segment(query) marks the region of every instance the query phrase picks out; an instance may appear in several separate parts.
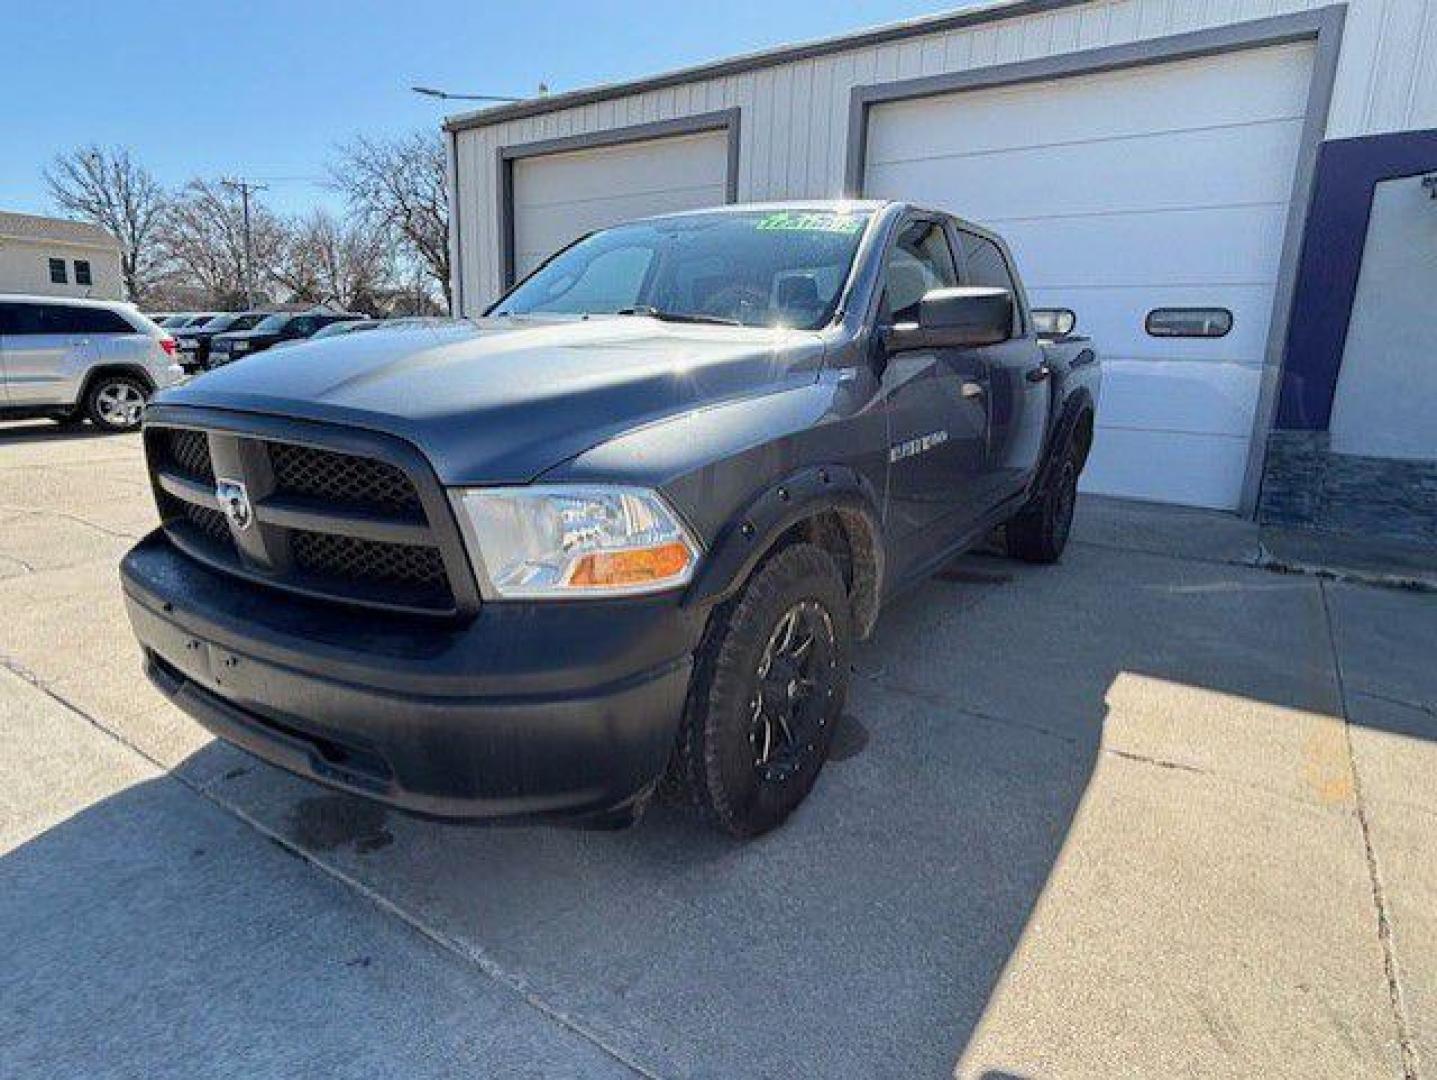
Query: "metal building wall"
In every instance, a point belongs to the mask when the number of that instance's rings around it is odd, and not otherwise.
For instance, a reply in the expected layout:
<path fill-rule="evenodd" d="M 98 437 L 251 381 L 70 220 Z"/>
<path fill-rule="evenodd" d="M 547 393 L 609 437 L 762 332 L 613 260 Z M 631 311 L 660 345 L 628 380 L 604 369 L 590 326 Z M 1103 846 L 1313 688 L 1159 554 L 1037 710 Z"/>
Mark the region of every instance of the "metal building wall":
<path fill-rule="evenodd" d="M 475 314 L 500 293 L 502 276 L 498 232 L 499 198 L 496 163 L 498 148 L 734 108 L 742 110 L 738 198 L 744 200 L 835 196 L 842 191 L 847 153 L 850 94 L 855 86 L 980 68 L 1129 43 L 1329 6 L 1324 0 L 1097 0 L 1066 6 L 1003 18 L 1000 5 L 988 21 L 715 77 L 696 77 L 672 85 L 477 127 L 462 127 L 455 132 L 454 167 L 458 196 L 452 228 L 458 291 L 464 313 Z M 1327 132 L 1331 138 L 1437 126 L 1437 0 L 1350 0 Z"/>

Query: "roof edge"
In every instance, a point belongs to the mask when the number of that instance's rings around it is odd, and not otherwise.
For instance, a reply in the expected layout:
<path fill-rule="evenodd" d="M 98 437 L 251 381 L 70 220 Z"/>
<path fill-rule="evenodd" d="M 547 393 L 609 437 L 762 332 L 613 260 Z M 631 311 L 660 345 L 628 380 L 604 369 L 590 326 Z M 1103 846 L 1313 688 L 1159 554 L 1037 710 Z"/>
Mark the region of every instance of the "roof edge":
<path fill-rule="evenodd" d="M 468 112 L 445 118 L 443 131 L 455 133 L 705 79 L 718 78 L 772 66 L 900 40 L 1053 11 L 1090 2 L 1086 0 L 993 0 L 973 7 L 911 19 L 833 37 L 762 50 L 632 80 L 610 83 Z"/>

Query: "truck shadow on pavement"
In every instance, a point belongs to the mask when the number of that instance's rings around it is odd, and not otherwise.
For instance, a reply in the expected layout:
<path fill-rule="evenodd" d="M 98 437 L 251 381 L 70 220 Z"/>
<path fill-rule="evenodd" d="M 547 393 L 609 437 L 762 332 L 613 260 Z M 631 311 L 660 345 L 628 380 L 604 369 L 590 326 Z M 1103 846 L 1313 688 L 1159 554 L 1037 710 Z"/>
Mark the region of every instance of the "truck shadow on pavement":
<path fill-rule="evenodd" d="M 1153 766 L 1131 807 L 1198 772 L 1320 805 L 1350 797 L 1350 777 L 1319 743 L 1341 709 L 1321 595 L 1312 582 L 1219 565 L 1076 545 L 1059 567 L 1033 568 L 983 559 L 933 580 L 886 611 L 875 639 L 858 650 L 849 702 L 851 751 L 830 763 L 812 797 L 784 829 L 745 845 L 712 834 L 681 809 L 657 806 L 636 829 L 613 833 L 547 828 L 476 828 L 423 822 L 314 787 L 213 743 L 175 770 L 210 799 L 280 837 L 286 846 L 383 899 L 412 924 L 592 1040 L 662 1076 L 948 1076 L 964 1058 L 1005 974 L 1022 974 L 1018 951 L 1084 808 L 1101 790 L 1121 799 L 1132 770 Z M 1 1027 L 45 1023 L 56 1055 L 47 1071 L 94 1064 L 107 1040 L 154 1038 L 161 1014 L 171 1037 L 187 1042 L 250 1037 L 209 1031 L 209 1014 L 247 1022 L 251 986 L 205 956 L 240 948 L 264 951 L 263 983 L 302 983 L 308 966 L 338 964 L 359 945 L 281 947 L 297 930 L 282 918 L 236 931 L 225 914 L 237 888 L 276 910 L 266 871 L 220 868 L 191 887 L 200 860 L 183 826 L 196 809 L 153 780 L 95 805 L 0 860 L 4 939 L 26 942 L 0 974 L 9 1013 Z M 177 974 L 138 983 L 115 970 L 140 963 L 202 979 L 196 964 L 215 963 L 213 978 L 189 996 L 175 993 Z M 1031 1060 L 974 1061 L 987 1079 L 1033 1073 Z M 403 1010 L 408 991 L 396 983 L 377 1008 Z M 103 1017 L 97 1003 L 110 994 L 132 999 Z M 1083 857 L 1101 862 L 1118 839 Z"/>

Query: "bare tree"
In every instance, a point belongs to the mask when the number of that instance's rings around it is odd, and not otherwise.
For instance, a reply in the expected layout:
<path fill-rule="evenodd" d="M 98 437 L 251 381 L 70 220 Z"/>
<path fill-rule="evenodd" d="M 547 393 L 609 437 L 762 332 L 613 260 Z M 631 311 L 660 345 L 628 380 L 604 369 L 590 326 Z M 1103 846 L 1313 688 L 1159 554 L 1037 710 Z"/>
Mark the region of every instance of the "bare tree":
<path fill-rule="evenodd" d="M 166 213 L 163 226 L 163 251 L 179 270 L 210 293 L 216 303 L 229 306 L 245 302 L 246 275 L 244 214 L 240 192 L 219 182 L 197 179 L 190 181 Z M 255 284 L 272 280 L 287 241 L 284 227 L 262 204 L 250 203 L 251 279 Z"/>
<path fill-rule="evenodd" d="M 446 180 L 446 155 L 443 142 L 428 131 L 388 140 L 359 137 L 339 147 L 339 159 L 328 168 L 332 187 L 344 194 L 353 213 L 366 224 L 389 235 L 404 254 L 421 262 L 441 291 L 447 307 L 452 308 L 448 235 L 449 210 Z"/>
<path fill-rule="evenodd" d="M 157 244 L 159 228 L 168 200 L 165 192 L 145 168 L 132 159 L 128 150 L 120 146 L 107 151 L 92 144 L 56 156 L 44 175 L 53 200 L 62 213 L 96 224 L 111 233 L 119 241 L 122 275 L 128 298 L 137 302 L 143 299 L 162 261 Z"/>
<path fill-rule="evenodd" d="M 316 303 L 335 304 L 349 310 L 375 311 L 379 293 L 386 288 L 392 275 L 393 246 L 384 234 L 359 222 L 341 221 L 322 208 L 289 225 L 283 250 L 273 270 L 274 278 L 292 293 L 294 299 Z"/>

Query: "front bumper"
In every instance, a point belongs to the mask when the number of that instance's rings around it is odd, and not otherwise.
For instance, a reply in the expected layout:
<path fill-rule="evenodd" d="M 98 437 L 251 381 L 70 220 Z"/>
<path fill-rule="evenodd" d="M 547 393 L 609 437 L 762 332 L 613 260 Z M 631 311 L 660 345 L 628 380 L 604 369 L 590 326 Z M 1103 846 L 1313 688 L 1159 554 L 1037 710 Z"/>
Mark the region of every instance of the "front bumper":
<path fill-rule="evenodd" d="M 288 771 L 422 815 L 462 819 L 604 817 L 631 807 L 647 792 L 665 767 L 686 695 L 703 614 L 681 607 L 675 594 L 627 600 L 488 604 L 468 623 L 385 615 L 280 594 L 210 571 L 180 553 L 158 531 L 140 542 L 121 562 L 126 605 L 152 681 L 180 707 L 217 735 Z"/>

